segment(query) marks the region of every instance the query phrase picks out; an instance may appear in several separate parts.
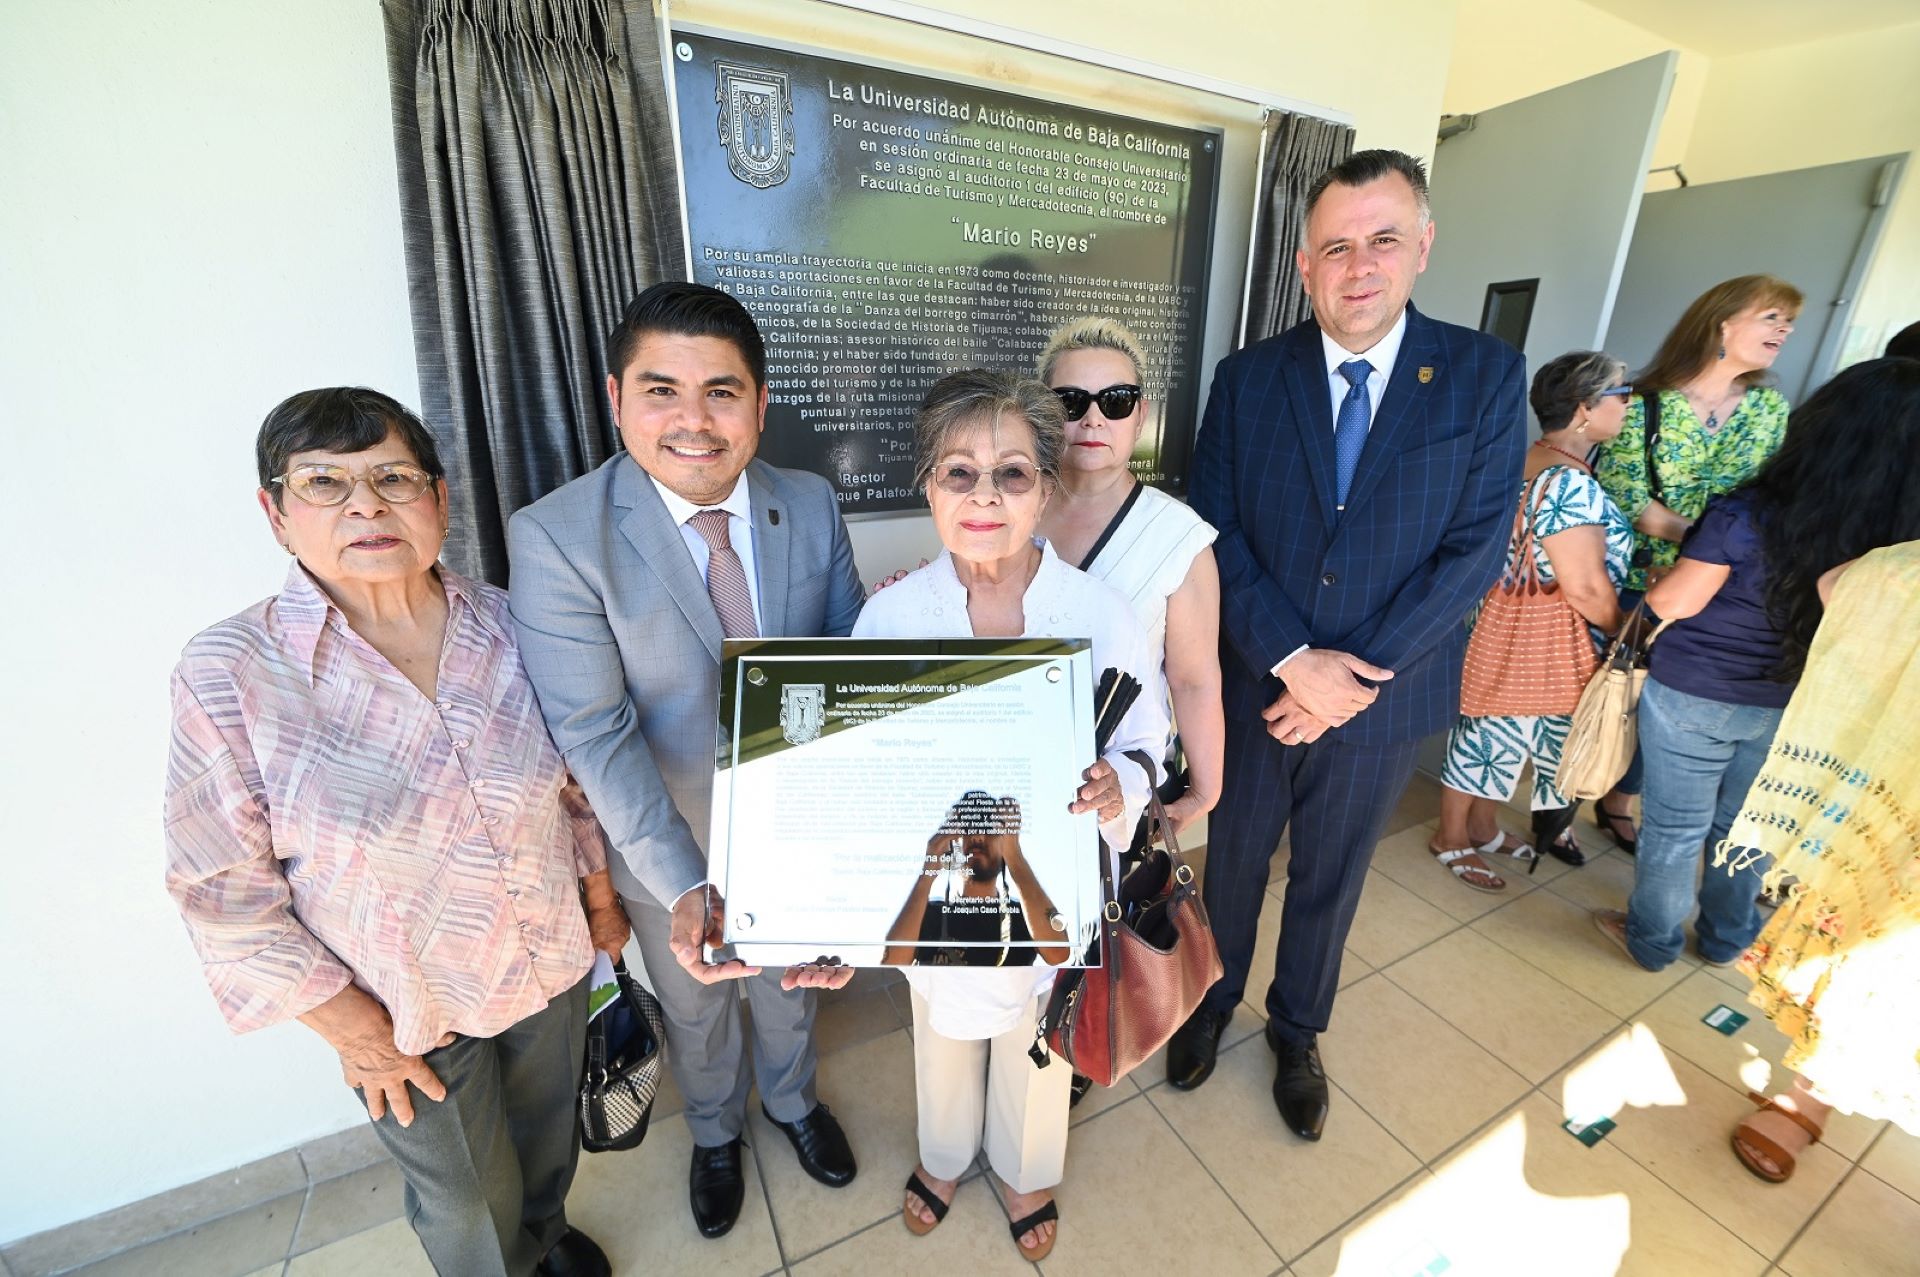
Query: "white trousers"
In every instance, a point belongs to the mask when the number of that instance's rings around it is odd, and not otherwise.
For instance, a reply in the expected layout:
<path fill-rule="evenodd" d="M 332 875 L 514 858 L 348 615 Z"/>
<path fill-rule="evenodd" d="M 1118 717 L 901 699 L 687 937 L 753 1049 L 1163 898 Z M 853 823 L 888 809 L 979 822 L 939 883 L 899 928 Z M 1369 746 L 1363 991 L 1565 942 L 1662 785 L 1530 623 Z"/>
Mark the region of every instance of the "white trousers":
<path fill-rule="evenodd" d="M 956 1180 L 965 1175 L 984 1145 L 992 1171 L 1015 1192 L 1030 1193 L 1058 1185 L 1064 1173 L 1072 1068 L 1056 1056 L 1044 1069 L 1035 1066 L 1029 1055 L 1042 1000 L 1036 996 L 1013 1027 L 994 1038 L 969 1040 L 944 1037 L 930 1026 L 927 1001 L 916 991 L 912 994 L 919 1146 L 922 1165 L 938 1180 Z"/>

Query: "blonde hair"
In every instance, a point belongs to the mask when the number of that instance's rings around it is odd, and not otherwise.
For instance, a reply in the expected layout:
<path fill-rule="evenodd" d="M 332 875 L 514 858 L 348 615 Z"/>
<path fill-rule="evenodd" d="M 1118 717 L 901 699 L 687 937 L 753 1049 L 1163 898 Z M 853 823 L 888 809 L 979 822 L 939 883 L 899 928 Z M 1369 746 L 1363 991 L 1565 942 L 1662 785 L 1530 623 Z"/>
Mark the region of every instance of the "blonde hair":
<path fill-rule="evenodd" d="M 1038 373 L 1041 381 L 1048 382 L 1059 359 L 1067 353 L 1084 350 L 1110 350 L 1125 356 L 1132 363 L 1136 382 L 1144 378 L 1145 362 L 1139 341 L 1125 325 L 1114 319 L 1096 316 L 1087 316 L 1067 321 L 1052 334 L 1038 359 Z"/>

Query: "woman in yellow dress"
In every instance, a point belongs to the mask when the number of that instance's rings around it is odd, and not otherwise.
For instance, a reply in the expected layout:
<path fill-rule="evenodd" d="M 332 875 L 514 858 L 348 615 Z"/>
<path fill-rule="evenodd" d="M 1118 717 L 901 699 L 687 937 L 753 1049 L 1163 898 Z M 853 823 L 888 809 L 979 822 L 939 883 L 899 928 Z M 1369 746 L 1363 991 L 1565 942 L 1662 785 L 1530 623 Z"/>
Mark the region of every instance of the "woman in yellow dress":
<path fill-rule="evenodd" d="M 1874 551 L 1821 577 L 1818 590 L 1828 605 L 1769 758 L 1716 861 L 1718 872 L 1745 856 L 1767 856 L 1769 889 L 1790 878 L 1797 884 L 1740 963 L 1756 984 L 1750 998 L 1792 1042 L 1783 1062 L 1796 1076 L 1790 1088 L 1772 1098 L 1753 1096 L 1760 1109 L 1742 1121 L 1731 1136 L 1735 1153 L 1750 1172 L 1777 1183 L 1792 1175 L 1797 1154 L 1819 1138 L 1833 1108 L 1889 1120 L 1920 1135 L 1920 539 Z M 1920 361 L 1890 360 L 1909 393 L 1909 422 L 1920 419 Z M 1909 501 L 1920 501 L 1920 477 L 1909 481 Z"/>

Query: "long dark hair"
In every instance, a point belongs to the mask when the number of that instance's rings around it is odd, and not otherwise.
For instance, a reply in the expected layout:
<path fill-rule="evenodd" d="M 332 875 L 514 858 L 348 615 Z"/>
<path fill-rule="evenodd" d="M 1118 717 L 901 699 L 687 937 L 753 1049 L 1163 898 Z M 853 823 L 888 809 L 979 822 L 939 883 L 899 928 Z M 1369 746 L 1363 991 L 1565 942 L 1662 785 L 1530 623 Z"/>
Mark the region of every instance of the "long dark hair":
<path fill-rule="evenodd" d="M 1920 538 L 1920 360 L 1882 357 L 1841 371 L 1792 412 L 1782 448 L 1737 492 L 1755 502 L 1767 567 L 1767 610 L 1784 632 L 1783 657 L 1775 675 L 1785 681 L 1798 680 L 1823 611 L 1815 586 L 1823 572 L 1878 548 Z"/>

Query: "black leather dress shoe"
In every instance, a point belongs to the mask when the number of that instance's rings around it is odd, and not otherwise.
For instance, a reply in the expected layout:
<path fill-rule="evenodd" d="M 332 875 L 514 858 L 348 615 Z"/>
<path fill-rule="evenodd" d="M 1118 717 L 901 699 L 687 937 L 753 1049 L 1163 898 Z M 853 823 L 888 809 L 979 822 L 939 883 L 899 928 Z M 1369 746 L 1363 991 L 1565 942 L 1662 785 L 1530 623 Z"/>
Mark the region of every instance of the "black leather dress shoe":
<path fill-rule="evenodd" d="M 690 1205 L 698 1229 L 705 1238 L 718 1238 L 728 1233 L 737 1221 L 743 1203 L 745 1188 L 741 1154 L 744 1142 L 737 1137 L 727 1144 L 711 1148 L 695 1146 L 693 1150 L 689 1186 Z"/>
<path fill-rule="evenodd" d="M 611 1277 L 612 1270 L 609 1260 L 600 1247 L 589 1237 L 576 1229 L 569 1228 L 562 1238 L 551 1247 L 538 1265 L 538 1273 L 543 1277 Z"/>
<path fill-rule="evenodd" d="M 1320 1140 L 1329 1107 L 1329 1088 L 1315 1038 L 1302 1045 L 1269 1033 L 1268 1040 L 1278 1059 L 1273 1095 L 1280 1114 L 1288 1128 L 1301 1138 L 1312 1141 Z"/>
<path fill-rule="evenodd" d="M 1214 1071 L 1218 1046 L 1229 1018 L 1203 1005 L 1174 1033 L 1168 1044 L 1167 1055 L 1167 1078 L 1169 1085 L 1178 1090 L 1192 1090 L 1204 1083 Z"/>
<path fill-rule="evenodd" d="M 825 1104 L 821 1103 L 795 1123 L 784 1123 L 777 1120 L 762 1106 L 763 1115 L 787 1136 L 803 1169 L 813 1178 L 830 1187 L 843 1187 L 853 1180 L 857 1172 L 856 1163 L 843 1129 Z"/>

